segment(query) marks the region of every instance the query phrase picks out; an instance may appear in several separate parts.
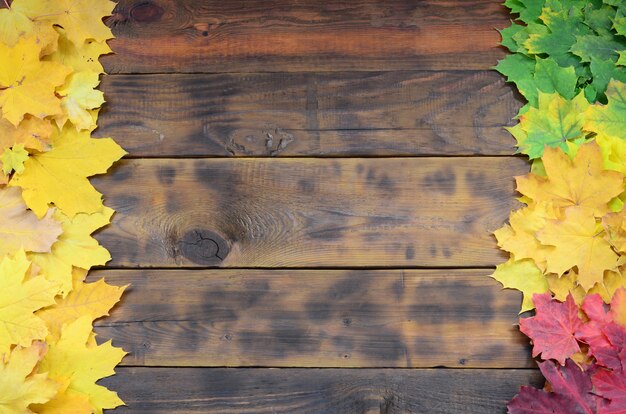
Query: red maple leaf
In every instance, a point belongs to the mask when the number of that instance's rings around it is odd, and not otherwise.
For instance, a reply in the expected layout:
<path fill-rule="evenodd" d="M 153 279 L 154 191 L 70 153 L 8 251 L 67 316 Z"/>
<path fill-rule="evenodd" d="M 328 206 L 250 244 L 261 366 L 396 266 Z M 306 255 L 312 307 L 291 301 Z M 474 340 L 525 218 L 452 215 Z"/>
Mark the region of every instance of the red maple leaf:
<path fill-rule="evenodd" d="M 553 359 L 564 365 L 566 358 L 581 350 L 574 334 L 582 328 L 582 322 L 578 316 L 578 309 L 571 294 L 567 298 L 565 302 L 553 301 L 550 293 L 534 294 L 533 299 L 536 309 L 536 316 L 520 320 L 520 330 L 533 340 L 533 350 L 532 355 L 536 357 L 541 354 L 542 360 Z"/>
<path fill-rule="evenodd" d="M 508 404 L 508 414 L 541 414 L 545 413 L 556 414 L 595 414 L 596 398 L 592 392 L 592 383 L 589 370 L 584 370 L 579 367 L 571 360 L 567 360 L 565 366 L 561 367 L 550 361 L 539 363 L 540 370 L 552 388 L 552 392 L 535 389 L 531 387 L 522 387 L 519 394 Z"/>
<path fill-rule="evenodd" d="M 595 393 L 607 400 L 599 407 L 598 414 L 622 414 L 626 413 L 626 373 L 622 371 L 599 370 L 591 379 L 595 388 Z"/>

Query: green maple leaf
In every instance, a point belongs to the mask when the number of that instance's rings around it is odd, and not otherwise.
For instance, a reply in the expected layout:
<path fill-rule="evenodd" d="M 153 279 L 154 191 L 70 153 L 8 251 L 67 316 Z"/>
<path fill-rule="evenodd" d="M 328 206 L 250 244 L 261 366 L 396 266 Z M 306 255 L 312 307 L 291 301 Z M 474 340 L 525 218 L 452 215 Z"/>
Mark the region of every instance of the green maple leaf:
<path fill-rule="evenodd" d="M 522 132 L 513 130 L 518 135 L 519 151 L 528 155 L 531 160 L 541 157 L 546 146 L 561 148 L 564 152 L 568 152 L 569 148 L 567 142 L 571 141 L 578 145 L 586 140 L 586 135 L 583 131 L 583 124 L 584 120 L 583 113 L 589 104 L 582 93 L 571 100 L 567 100 L 556 93 L 551 94 L 539 92 L 538 101 L 538 108 L 530 108 L 525 114 L 520 117 L 520 128 Z"/>
<path fill-rule="evenodd" d="M 524 44 L 530 53 L 535 54 L 547 54 L 561 66 L 565 67 L 570 66 L 580 66 L 580 59 L 571 52 L 571 48 L 576 42 L 576 37 L 586 35 L 591 33 L 591 29 L 584 25 L 582 13 L 580 10 L 573 8 L 568 12 L 564 11 L 558 11 L 548 8 L 544 8 L 540 18 L 546 26 L 546 30 L 539 30 L 535 33 L 530 33 L 528 39 Z"/>
<path fill-rule="evenodd" d="M 542 9 L 545 3 L 545 0 L 505 0 L 504 5 L 510 9 L 512 13 L 519 14 L 519 20 L 528 23 L 538 20 L 539 16 L 541 15 Z"/>
<path fill-rule="evenodd" d="M 621 41 L 612 35 L 608 34 L 599 36 L 594 34 L 589 35 L 579 36 L 576 37 L 576 42 L 571 48 L 571 52 L 581 58 L 582 62 L 590 62 L 595 59 L 600 60 L 616 60 L 618 55 L 618 51 L 626 49 L 626 41 Z"/>
<path fill-rule="evenodd" d="M 595 8 L 589 3 L 583 10 L 585 24 L 599 34 L 609 33 L 613 23 L 611 19 L 615 16 L 615 10 L 612 6 L 603 5 L 599 8 Z"/>
<path fill-rule="evenodd" d="M 594 102 L 598 100 L 606 102 L 606 98 L 604 94 L 611 79 L 615 79 L 626 83 L 626 69 L 616 66 L 614 61 L 610 60 L 599 60 L 595 59 L 591 61 L 590 69 L 592 76 L 592 81 L 590 85 L 586 87 L 585 94 L 590 102 Z"/>
<path fill-rule="evenodd" d="M 514 36 L 521 31 L 525 31 L 525 26 L 513 23 L 508 27 L 498 31 L 502 38 L 501 44 L 514 53 L 519 52 L 524 52 L 523 42 L 518 42 Z"/>

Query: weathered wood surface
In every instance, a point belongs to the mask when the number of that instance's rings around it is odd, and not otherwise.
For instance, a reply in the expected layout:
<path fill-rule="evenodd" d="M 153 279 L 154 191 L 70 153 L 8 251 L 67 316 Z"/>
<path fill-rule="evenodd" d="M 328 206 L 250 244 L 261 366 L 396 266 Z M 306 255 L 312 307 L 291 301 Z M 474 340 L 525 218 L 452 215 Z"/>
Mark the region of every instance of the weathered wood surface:
<path fill-rule="evenodd" d="M 520 333 L 516 325 L 521 298 L 518 292 L 501 290 L 498 284 L 488 277 L 488 270 L 234 270 L 123 270 L 94 272 L 93 279 L 103 277 L 110 283 L 131 286 L 113 315 L 99 322 L 97 332 L 104 338 L 114 338 L 114 343 L 131 353 L 123 360 L 126 365 L 164 366 L 203 366 L 332 367 L 417 367 L 524 368 L 533 367 L 527 338 Z"/>
<path fill-rule="evenodd" d="M 157 413 L 273 414 L 277 413 L 294 414 L 404 414 L 408 413 L 431 414 L 504 414 L 506 402 L 516 393 L 520 385 L 542 386 L 543 382 L 537 370 L 454 370 L 360 369 L 356 370 L 334 369 L 223 369 L 189 368 L 180 369 L 162 368 L 121 368 L 118 375 L 101 382 L 119 391 L 130 408 L 119 408 L 116 413 L 152 414 Z"/>
<path fill-rule="evenodd" d="M 106 21 L 118 38 L 110 43 L 116 54 L 102 58 L 108 73 L 223 72 L 268 72 L 423 69 L 430 70 L 448 70 L 487 69 L 504 55 L 504 50 L 498 47 L 499 35 L 495 29 L 508 26 L 509 18 L 499 1 L 488 0 L 417 1 L 395 0 L 317 0 L 313 1 L 267 0 L 120 0 L 114 16 Z"/>
<path fill-rule="evenodd" d="M 511 210 L 520 204 L 515 200 L 513 176 L 527 172 L 529 166 L 523 159 L 508 157 L 462 158 L 401 158 L 385 159 L 369 158 L 331 159 L 297 158 L 181 159 L 140 159 L 121 162 L 112 173 L 94 180 L 96 187 L 106 195 L 106 203 L 117 210 L 112 225 L 96 236 L 113 254 L 112 266 L 136 267 L 222 266 L 227 267 L 341 267 L 492 266 L 506 257 L 495 248 L 495 240 L 490 233 L 502 225 Z"/>
<path fill-rule="evenodd" d="M 299 73 L 263 74 L 118 75 L 105 77 L 102 88 L 109 103 L 103 110 L 99 122 L 98 136 L 113 136 L 133 156 L 291 156 L 474 155 L 509 155 L 514 153 L 514 140 L 503 127 L 510 125 L 521 104 L 510 86 L 505 84 L 501 76 L 492 71 L 435 72 L 397 71 L 391 72 Z"/>

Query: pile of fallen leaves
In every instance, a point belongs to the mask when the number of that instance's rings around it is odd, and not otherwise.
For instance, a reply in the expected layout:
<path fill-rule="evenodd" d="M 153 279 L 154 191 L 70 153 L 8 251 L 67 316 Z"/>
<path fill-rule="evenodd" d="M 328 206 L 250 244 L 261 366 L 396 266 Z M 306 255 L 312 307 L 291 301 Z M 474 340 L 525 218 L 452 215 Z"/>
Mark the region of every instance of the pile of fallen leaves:
<path fill-rule="evenodd" d="M 535 310 L 535 316 L 521 319 L 520 328 L 533 342 L 533 356 L 540 359 L 539 366 L 547 381 L 544 391 L 525 386 L 509 404 L 509 413 L 626 413 L 626 219 L 626 82 L 626 2 L 619 0 L 508 0 L 504 3 L 517 17 L 517 21 L 502 31 L 503 44 L 512 52 L 495 67 L 515 84 L 528 102 L 520 111 L 518 124 L 509 129 L 517 140 L 519 152 L 528 155 L 532 163 L 531 174 L 517 178 L 517 189 L 524 207 L 511 213 L 509 223 L 495 232 L 499 247 L 510 254 L 510 259 L 497 267 L 493 277 L 507 287 L 523 292 L 521 312 Z"/>
<path fill-rule="evenodd" d="M 4 413 L 98 413 L 123 403 L 115 393 L 96 383 L 99 379 L 114 374 L 114 368 L 126 353 L 109 342 L 97 344 L 92 326 L 95 319 L 106 315 L 119 299 L 124 288 L 107 285 L 103 280 L 85 284 L 86 273 L 92 266 L 105 264 L 110 258 L 109 254 L 90 234 L 109 223 L 113 211 L 103 206 L 102 197 L 92 186 L 87 177 L 102 173 L 126 153 L 111 139 L 91 139 L 91 132 L 96 126 L 98 108 L 104 103 L 103 94 L 97 89 L 103 69 L 98 60 L 100 55 L 111 52 L 106 43 L 113 35 L 101 19 L 112 12 L 114 3 L 103 0 L 16 0 L 11 3 L 7 0 L 0 12 L 0 342 L 0 411 Z"/>

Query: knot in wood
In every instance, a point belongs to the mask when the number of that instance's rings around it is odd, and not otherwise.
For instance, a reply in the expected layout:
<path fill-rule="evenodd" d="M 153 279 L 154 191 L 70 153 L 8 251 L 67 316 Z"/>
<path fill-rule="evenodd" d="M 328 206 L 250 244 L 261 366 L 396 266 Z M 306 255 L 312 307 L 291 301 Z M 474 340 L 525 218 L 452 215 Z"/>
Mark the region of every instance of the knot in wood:
<path fill-rule="evenodd" d="M 143 23 L 147 23 L 154 22 L 158 20 L 162 17 L 164 13 L 164 9 L 157 5 L 151 2 L 143 2 L 139 2 L 130 9 L 130 16 L 134 21 Z"/>
<path fill-rule="evenodd" d="M 210 230 L 202 229 L 194 229 L 186 233 L 178 243 L 179 250 L 184 257 L 196 264 L 203 265 L 216 265 L 222 262 L 227 256 L 229 252 L 229 247 L 227 242 L 220 236 Z"/>

